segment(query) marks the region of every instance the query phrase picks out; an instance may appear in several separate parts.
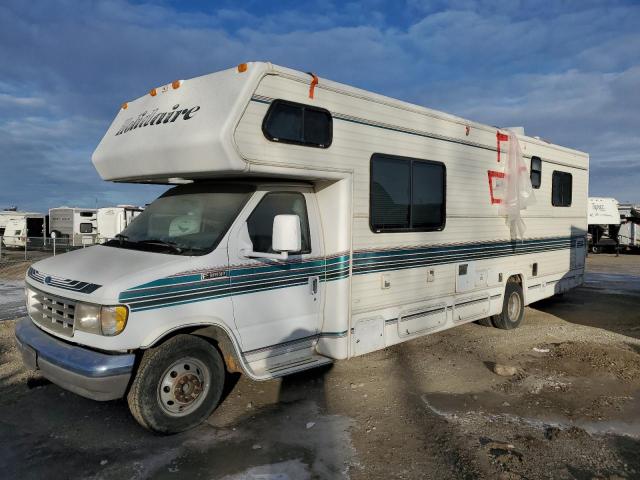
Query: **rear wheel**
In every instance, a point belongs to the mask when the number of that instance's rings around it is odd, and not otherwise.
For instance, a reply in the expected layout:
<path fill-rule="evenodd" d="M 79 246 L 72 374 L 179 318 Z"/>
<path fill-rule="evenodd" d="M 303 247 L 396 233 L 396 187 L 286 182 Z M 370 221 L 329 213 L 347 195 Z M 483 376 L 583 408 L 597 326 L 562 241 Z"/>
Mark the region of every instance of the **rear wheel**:
<path fill-rule="evenodd" d="M 502 312 L 499 314 L 492 317 L 492 322 L 495 327 L 502 329 L 513 329 L 518 327 L 521 323 L 524 317 L 524 299 L 521 285 L 514 281 L 509 281 L 506 286 Z"/>
<path fill-rule="evenodd" d="M 175 433 L 195 427 L 207 418 L 219 403 L 224 388 L 225 372 L 223 361 L 217 349 L 204 339 L 190 335 L 177 335 L 159 346 L 145 351 L 142 360 L 127 397 L 130 410 L 135 419 L 144 427 L 157 432 L 168 434 Z"/>

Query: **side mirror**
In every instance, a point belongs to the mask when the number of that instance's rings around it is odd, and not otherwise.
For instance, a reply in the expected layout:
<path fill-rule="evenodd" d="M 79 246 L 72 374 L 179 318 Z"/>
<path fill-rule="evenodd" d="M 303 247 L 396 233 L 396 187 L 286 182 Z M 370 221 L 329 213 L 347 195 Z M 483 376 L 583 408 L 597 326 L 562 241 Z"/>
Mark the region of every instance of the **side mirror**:
<path fill-rule="evenodd" d="M 299 252 L 301 249 L 301 223 L 298 215 L 292 215 L 284 214 L 275 216 L 273 224 L 272 237 L 272 247 L 275 252 Z"/>
<path fill-rule="evenodd" d="M 299 252 L 301 249 L 301 225 L 299 215 L 278 215 L 274 217 L 272 232 L 272 249 L 277 253 L 255 252 L 251 243 L 247 223 L 244 224 L 240 233 L 240 254 L 248 258 L 261 258 L 279 261 L 286 261 L 290 252 Z"/>

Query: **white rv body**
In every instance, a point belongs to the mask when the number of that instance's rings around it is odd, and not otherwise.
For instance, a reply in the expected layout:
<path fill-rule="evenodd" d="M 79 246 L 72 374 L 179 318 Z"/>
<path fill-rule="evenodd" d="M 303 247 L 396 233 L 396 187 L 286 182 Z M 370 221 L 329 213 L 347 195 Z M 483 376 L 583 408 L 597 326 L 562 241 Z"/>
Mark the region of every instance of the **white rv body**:
<path fill-rule="evenodd" d="M 101 243 L 113 238 L 124 230 L 133 220 L 137 216 L 142 212 L 142 208 L 131 206 L 124 205 L 115 207 L 107 207 L 99 208 L 97 212 L 97 220 L 98 242 Z"/>
<path fill-rule="evenodd" d="M 0 213 L 0 236 L 3 236 L 7 223 L 11 218 L 18 217 L 22 215 L 28 214 L 30 212 L 26 212 L 11 210 L 2 210 Z"/>
<path fill-rule="evenodd" d="M 97 209 L 91 209 L 67 207 L 57 207 L 49 210 L 49 233 L 55 232 L 58 243 L 67 242 L 69 246 L 87 246 L 97 243 Z"/>
<path fill-rule="evenodd" d="M 502 130 L 323 79 L 313 88 L 310 75 L 265 63 L 248 63 L 244 71 L 236 68 L 166 86 L 125 105 L 94 152 L 93 163 L 104 180 L 136 182 L 195 183 L 178 188 L 247 188 L 251 191 L 212 251 L 201 255 L 181 255 L 168 251 L 161 253 L 128 249 L 114 243 L 78 251 L 35 263 L 25 279 L 36 311 L 21 337 L 35 336 L 34 329 L 84 348 L 130 355 L 158 345 L 177 332 L 198 332 L 217 341 L 227 364 L 255 379 L 267 379 L 358 355 L 504 312 L 506 290 L 517 284 L 526 305 L 583 283 L 587 216 L 588 154 L 518 134 L 527 169 L 532 161 L 536 171 L 535 203 L 521 213 L 526 228 L 524 238 L 515 238 L 500 211 L 499 183 L 503 180 L 508 147 Z M 49 295 L 67 303 L 86 302 L 102 305 L 124 304 L 130 313 L 125 329 L 117 336 L 104 336 L 80 331 L 70 318 L 52 328 L 37 312 L 38 302 Z M 304 252 L 259 251 L 260 237 L 250 232 L 251 222 L 276 223 L 276 217 L 260 218 L 261 206 L 282 198 L 295 199 L 297 217 L 309 223 Z M 286 142 L 269 134 L 264 117 L 273 105 L 285 112 L 290 101 L 295 115 L 303 115 L 300 104 L 330 112 L 332 134 L 329 142 L 312 146 Z M 121 397 L 134 370 L 132 361 L 126 378 L 106 394 L 94 382 L 77 389 L 63 378 L 52 379 L 84 395 L 99 399 Z M 197 231 L 203 220 L 199 210 L 171 219 L 168 238 L 179 239 L 171 230 Z M 403 200 L 405 189 L 384 183 L 396 176 L 411 183 L 410 205 Z M 157 200 L 122 233 L 149 221 Z M 406 209 L 410 227 L 391 228 L 389 219 L 402 218 Z M 372 204 L 385 226 L 372 225 Z M 413 228 L 425 215 L 430 218 L 429 228 Z M 387 175 L 372 174 L 374 168 L 391 165 Z M 438 179 L 418 176 L 433 169 Z M 304 143 L 318 132 L 304 132 Z"/>
<path fill-rule="evenodd" d="M 589 197 L 588 200 L 588 225 L 617 225 L 621 223 L 618 201 L 613 198 Z"/>
<path fill-rule="evenodd" d="M 621 246 L 633 249 L 640 248 L 640 206 L 627 203 L 618 205 L 619 214 L 621 221 L 620 229 L 618 234 Z"/>
<path fill-rule="evenodd" d="M 46 218 L 43 214 L 28 212 L 13 212 L 15 215 L 2 215 L 6 221 L 2 238 L 4 245 L 8 247 L 23 248 L 29 243 L 39 246 L 43 246 L 46 236 Z"/>

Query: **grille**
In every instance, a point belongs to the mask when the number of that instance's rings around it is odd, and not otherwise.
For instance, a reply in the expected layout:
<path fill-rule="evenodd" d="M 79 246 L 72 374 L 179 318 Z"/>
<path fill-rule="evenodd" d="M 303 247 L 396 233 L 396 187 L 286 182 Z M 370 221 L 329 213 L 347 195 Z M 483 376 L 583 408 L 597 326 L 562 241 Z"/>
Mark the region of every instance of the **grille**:
<path fill-rule="evenodd" d="M 32 290 L 31 304 L 29 309 L 32 320 L 37 324 L 43 327 L 65 336 L 72 337 L 73 333 L 75 308 L 76 302 L 36 290 Z"/>

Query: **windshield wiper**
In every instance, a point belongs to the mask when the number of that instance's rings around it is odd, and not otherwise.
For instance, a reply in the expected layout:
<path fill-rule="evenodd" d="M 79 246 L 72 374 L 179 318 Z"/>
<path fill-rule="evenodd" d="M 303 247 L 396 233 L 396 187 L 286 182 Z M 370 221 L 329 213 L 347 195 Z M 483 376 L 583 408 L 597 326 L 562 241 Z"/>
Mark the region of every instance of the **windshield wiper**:
<path fill-rule="evenodd" d="M 174 242 L 170 242 L 158 239 L 148 239 L 144 240 L 141 240 L 134 242 L 138 244 L 143 244 L 156 245 L 166 247 L 172 250 L 176 253 L 181 254 L 183 250 Z"/>

